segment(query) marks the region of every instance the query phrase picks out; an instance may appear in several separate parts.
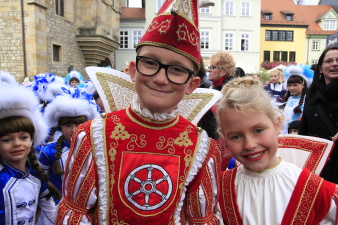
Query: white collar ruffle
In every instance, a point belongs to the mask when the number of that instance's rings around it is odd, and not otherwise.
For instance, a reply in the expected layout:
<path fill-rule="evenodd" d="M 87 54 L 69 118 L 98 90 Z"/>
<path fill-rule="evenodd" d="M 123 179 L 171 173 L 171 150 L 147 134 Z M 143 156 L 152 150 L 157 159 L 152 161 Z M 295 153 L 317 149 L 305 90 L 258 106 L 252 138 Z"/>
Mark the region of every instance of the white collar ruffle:
<path fill-rule="evenodd" d="M 179 113 L 179 110 L 177 109 L 174 110 L 170 113 L 156 113 L 152 114 L 147 108 L 141 109 L 140 103 L 139 105 L 138 100 L 138 95 L 134 95 L 133 98 L 133 100 L 132 109 L 137 112 L 141 114 L 144 117 L 152 119 L 150 120 L 163 121 L 168 120 L 176 118 Z"/>

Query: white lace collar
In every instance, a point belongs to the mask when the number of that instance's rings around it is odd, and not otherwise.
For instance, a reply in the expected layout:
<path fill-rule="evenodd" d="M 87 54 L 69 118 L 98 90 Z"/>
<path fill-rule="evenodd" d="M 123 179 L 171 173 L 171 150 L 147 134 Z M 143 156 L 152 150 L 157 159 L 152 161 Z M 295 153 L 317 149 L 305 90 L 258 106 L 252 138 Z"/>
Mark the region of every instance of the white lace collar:
<path fill-rule="evenodd" d="M 140 105 L 138 102 L 138 95 L 134 95 L 133 97 L 133 101 L 132 108 L 133 110 L 139 113 L 144 117 L 152 119 L 152 120 L 163 121 L 176 118 L 179 113 L 179 111 L 178 109 L 174 110 L 170 113 L 156 113 L 152 114 L 148 109 L 141 109 Z"/>

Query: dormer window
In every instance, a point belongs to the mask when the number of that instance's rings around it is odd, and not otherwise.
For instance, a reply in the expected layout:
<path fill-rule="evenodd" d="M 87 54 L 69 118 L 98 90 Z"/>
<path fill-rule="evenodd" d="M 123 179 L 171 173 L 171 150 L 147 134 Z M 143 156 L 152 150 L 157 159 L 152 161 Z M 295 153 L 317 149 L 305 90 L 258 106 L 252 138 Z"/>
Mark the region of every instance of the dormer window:
<path fill-rule="evenodd" d="M 267 20 L 272 20 L 272 14 L 264 14 L 264 19 Z"/>
<path fill-rule="evenodd" d="M 293 15 L 289 14 L 285 16 L 287 21 L 293 21 Z"/>
<path fill-rule="evenodd" d="M 294 13 L 290 11 L 286 10 L 281 11 L 282 14 L 284 14 L 286 20 L 289 21 L 293 21 L 294 20 L 293 17 Z"/>
<path fill-rule="evenodd" d="M 265 20 L 272 20 L 272 12 L 268 10 L 262 10 L 262 13 Z"/>

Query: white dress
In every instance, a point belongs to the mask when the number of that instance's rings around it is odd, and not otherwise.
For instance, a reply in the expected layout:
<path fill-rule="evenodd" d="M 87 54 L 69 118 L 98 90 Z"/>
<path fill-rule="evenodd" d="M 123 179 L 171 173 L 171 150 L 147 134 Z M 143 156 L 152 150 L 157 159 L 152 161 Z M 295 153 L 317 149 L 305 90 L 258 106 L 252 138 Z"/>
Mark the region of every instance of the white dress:
<path fill-rule="evenodd" d="M 247 170 L 241 165 L 238 168 L 235 180 L 235 189 L 236 191 L 238 208 L 243 220 L 243 224 L 246 225 L 281 224 L 283 217 L 297 181 L 302 169 L 290 163 L 282 161 L 277 167 L 267 170 L 260 174 Z M 336 210 L 337 206 L 332 198 L 330 210 L 325 219 L 319 224 L 335 224 Z"/>

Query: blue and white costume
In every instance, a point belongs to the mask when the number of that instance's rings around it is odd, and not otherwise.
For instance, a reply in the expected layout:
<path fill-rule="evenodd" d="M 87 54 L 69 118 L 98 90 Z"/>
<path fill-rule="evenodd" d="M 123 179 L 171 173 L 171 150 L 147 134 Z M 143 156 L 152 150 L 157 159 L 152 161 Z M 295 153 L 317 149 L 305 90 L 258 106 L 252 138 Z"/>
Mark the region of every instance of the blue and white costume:
<path fill-rule="evenodd" d="M 41 208 L 41 211 L 52 224 L 56 214 L 56 208 L 54 200 L 52 198 L 48 199 L 45 198 L 49 192 L 47 186 L 47 184 L 38 179 L 35 171 L 29 169 L 29 174 L 27 175 L 22 171 L 15 168 L 5 162 L 0 161 L 0 187 L 2 191 L 0 194 L 0 224 L 19 224 L 35 224 L 37 218 L 35 218 L 38 206 Z"/>
<path fill-rule="evenodd" d="M 44 169 L 47 174 L 49 178 L 50 183 L 51 181 L 59 190 L 61 194 L 62 192 L 62 185 L 63 175 L 58 175 L 54 173 L 53 168 L 53 164 L 55 163 L 56 159 L 55 155 L 56 153 L 56 146 L 57 142 L 52 142 L 48 144 L 41 150 L 39 158 L 40 166 Z M 60 160 L 60 164 L 62 169 L 64 171 L 70 147 L 70 145 L 64 140 L 63 139 L 62 148 L 62 152 Z"/>

